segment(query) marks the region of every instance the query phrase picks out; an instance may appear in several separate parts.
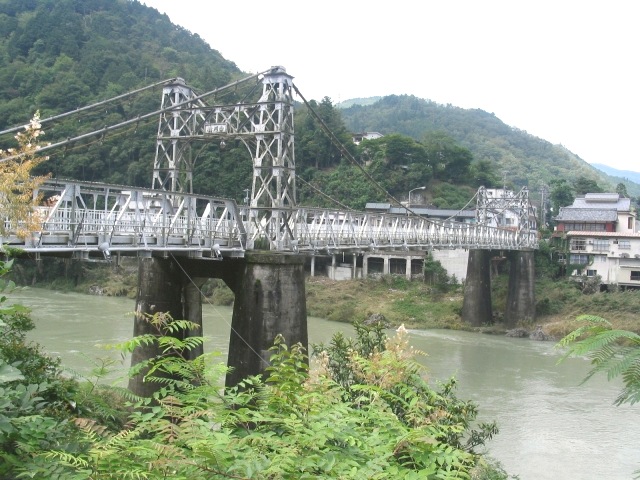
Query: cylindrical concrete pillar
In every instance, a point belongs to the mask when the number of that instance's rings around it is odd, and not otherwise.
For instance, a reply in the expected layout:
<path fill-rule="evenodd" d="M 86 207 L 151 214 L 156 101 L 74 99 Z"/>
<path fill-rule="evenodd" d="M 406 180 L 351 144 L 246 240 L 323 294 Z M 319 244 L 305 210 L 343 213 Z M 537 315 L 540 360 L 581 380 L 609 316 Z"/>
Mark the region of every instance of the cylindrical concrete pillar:
<path fill-rule="evenodd" d="M 354 253 L 352 255 L 352 268 L 351 277 L 352 279 L 356 279 L 357 277 L 357 255 L 358 254 Z"/>
<path fill-rule="evenodd" d="M 462 315 L 463 321 L 474 326 L 479 326 L 492 323 L 491 287 L 490 276 L 490 264 L 491 252 L 487 250 L 479 250 L 473 249 L 469 251 L 467 274 L 465 282 Z"/>
<path fill-rule="evenodd" d="M 271 348 L 277 335 L 281 334 L 289 346 L 300 342 L 307 350 L 308 340 L 304 272 L 304 259 L 300 256 L 262 252 L 245 252 L 245 263 L 237 271 L 238 278 L 230 338 L 228 364 L 230 370 L 226 378 L 226 386 L 234 386 L 247 377 L 263 373 L 268 364 Z"/>
<path fill-rule="evenodd" d="M 507 302 L 505 313 L 505 326 L 512 328 L 518 325 L 518 323 L 529 323 L 535 320 L 536 311 L 535 298 L 535 263 L 533 251 L 519 251 L 511 253 L 510 257 L 511 261 L 509 279 Z"/>
<path fill-rule="evenodd" d="M 175 319 L 181 319 L 183 311 L 182 300 L 182 272 L 176 264 L 170 260 L 151 257 L 139 259 L 138 268 L 138 283 L 133 336 L 149 334 L 155 335 L 160 333 L 147 319 L 148 315 L 159 313 L 168 313 Z M 156 383 L 143 382 L 144 371 L 129 380 L 129 388 L 134 394 L 145 397 L 151 396 L 161 385 Z M 133 351 L 131 361 L 132 366 L 149 359 L 155 358 L 160 352 L 156 345 L 143 345 Z"/>
<path fill-rule="evenodd" d="M 184 278 L 182 290 L 183 312 L 181 319 L 187 320 L 198 325 L 198 329 L 190 329 L 184 334 L 185 338 L 192 336 L 200 337 L 204 336 L 202 320 L 202 298 L 201 289 L 207 278 Z M 202 344 L 200 346 L 186 353 L 185 358 L 192 360 L 196 358 L 204 353 Z"/>

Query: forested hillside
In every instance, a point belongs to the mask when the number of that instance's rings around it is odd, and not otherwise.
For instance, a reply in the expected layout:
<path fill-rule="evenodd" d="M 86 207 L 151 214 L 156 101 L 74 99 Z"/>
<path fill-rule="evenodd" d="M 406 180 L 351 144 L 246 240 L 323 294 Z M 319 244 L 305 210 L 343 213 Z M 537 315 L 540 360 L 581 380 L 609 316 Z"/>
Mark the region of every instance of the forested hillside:
<path fill-rule="evenodd" d="M 369 201 L 406 200 L 409 189 L 426 186 L 415 198 L 442 208 L 463 208 L 480 186 L 528 186 L 534 197 L 542 185 L 564 178 L 568 183 L 562 186 L 579 193 L 575 183 L 610 190 L 617 184 L 566 150 L 506 125 L 490 113 L 442 105 L 410 96 L 392 96 L 379 99 L 356 99 L 348 102 L 349 108 L 336 108 L 328 97 L 310 104 L 344 146 L 338 147 L 329 140 L 304 104 L 296 108 L 295 154 L 299 181 L 298 198 L 302 204 L 324 206 L 344 205 L 360 209 Z M 37 110 L 44 119 L 175 77 L 183 77 L 198 93 L 209 92 L 246 75 L 199 36 L 171 23 L 169 18 L 135 0 L 0 0 L 0 130 L 26 123 Z M 150 187 L 156 142 L 157 118 L 149 118 L 112 132 L 90 138 L 49 152 L 50 160 L 42 164 L 38 173 L 51 173 L 53 177 Z M 248 150 L 238 142 L 230 142 L 225 148 L 214 143 L 197 148 L 193 183 L 196 193 L 229 197 L 241 202 L 251 184 L 251 161 Z M 141 116 L 160 108 L 161 86 L 99 108 L 43 124 L 46 141 L 57 142 Z M 378 131 L 386 136 L 354 146 L 351 132 Z M 234 104 L 248 93 L 239 90 L 232 94 L 211 99 L 209 103 Z M 13 135 L 1 135 L 0 148 L 12 147 Z M 640 187 L 628 182 L 628 194 L 640 196 Z"/>
<path fill-rule="evenodd" d="M 196 35 L 171 23 L 168 17 L 135 1 L 123 0 L 0 0 L 0 129 L 26 123 L 38 109 L 42 118 L 62 113 L 173 77 L 183 77 L 194 88 L 206 91 L 228 83 L 242 74 L 232 62 L 224 58 Z M 154 157 L 157 118 L 101 138 L 91 139 L 74 147 L 50 153 L 51 159 L 41 167 L 57 176 L 89 181 L 99 181 L 149 187 Z M 120 102 L 67 120 L 43 125 L 46 141 L 55 141 L 114 124 L 159 109 L 162 91 L 160 87 Z M 11 135 L 0 138 L 3 148 L 11 144 Z"/>
<path fill-rule="evenodd" d="M 615 181 L 630 181 L 635 183 L 640 184 L 640 172 L 636 171 L 626 170 L 619 170 L 608 166 L 603 164 L 593 164 L 593 166 L 607 175 Z M 630 167 L 640 169 L 640 166 L 630 165 Z"/>
<path fill-rule="evenodd" d="M 376 131 L 383 134 L 400 133 L 421 141 L 428 132 L 443 131 L 472 152 L 475 161 L 488 161 L 504 176 L 508 184 L 516 186 L 528 186 L 531 191 L 538 190 L 543 184 L 550 185 L 554 180 L 563 179 L 572 184 L 581 177 L 594 181 L 604 189 L 613 190 L 619 182 L 624 182 L 630 195 L 640 195 L 640 186 L 627 178 L 613 178 L 596 169 L 560 145 L 554 145 L 549 142 L 507 125 L 493 114 L 477 109 L 465 109 L 449 105 L 444 105 L 411 96 L 387 96 L 372 104 L 365 99 L 361 101 L 346 101 L 348 107 L 340 110 L 347 126 L 355 132 Z"/>

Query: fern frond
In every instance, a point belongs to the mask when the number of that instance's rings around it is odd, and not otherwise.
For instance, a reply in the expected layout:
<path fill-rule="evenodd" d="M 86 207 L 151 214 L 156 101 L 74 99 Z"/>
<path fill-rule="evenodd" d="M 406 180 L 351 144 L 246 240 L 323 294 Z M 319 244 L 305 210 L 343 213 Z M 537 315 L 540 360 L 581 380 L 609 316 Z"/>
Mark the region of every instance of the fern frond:
<path fill-rule="evenodd" d="M 158 337 L 152 334 L 142 334 L 134 337 L 127 341 L 116 344 L 109 346 L 104 347 L 110 349 L 116 349 L 125 353 L 131 353 L 137 348 L 142 346 L 146 346 L 153 345 Z"/>
<path fill-rule="evenodd" d="M 85 460 L 73 454 L 67 452 L 61 451 L 48 451 L 43 454 L 44 458 L 55 460 L 65 465 L 75 468 L 89 468 L 89 463 Z"/>
<path fill-rule="evenodd" d="M 640 401 L 640 356 L 637 356 L 631 364 L 626 368 L 622 374 L 622 377 L 625 387 L 623 391 L 616 400 L 616 404 L 619 405 L 623 403 L 627 403 L 634 404 Z"/>
<path fill-rule="evenodd" d="M 581 315 L 576 318 L 581 322 L 588 322 L 588 324 L 578 328 L 567 335 L 557 343 L 557 347 L 565 347 L 573 343 L 586 333 L 595 333 L 602 330 L 609 330 L 611 326 L 610 322 L 600 317 L 591 315 Z"/>
<path fill-rule="evenodd" d="M 200 325 L 191 321 L 185 320 L 174 320 L 167 323 L 164 327 L 166 333 L 171 333 L 175 334 L 176 333 L 188 331 L 190 330 L 194 331 L 200 329 Z"/>
<path fill-rule="evenodd" d="M 636 348 L 626 347 L 624 348 L 616 349 L 615 360 L 607 370 L 608 379 L 610 380 L 623 374 L 623 379 L 629 372 L 633 372 L 634 368 L 640 364 L 640 349 Z M 640 382 L 640 377 L 638 379 Z"/>
<path fill-rule="evenodd" d="M 578 319 L 589 321 L 590 325 L 579 328 L 564 338 L 558 345 L 570 348 L 561 361 L 570 356 L 588 356 L 591 360 L 593 367 L 582 383 L 598 373 L 605 372 L 609 381 L 621 375 L 625 386 L 614 402 L 617 406 L 626 403 L 635 403 L 640 401 L 640 335 L 626 330 L 612 330 L 609 323 L 599 317 L 591 316 L 582 316 Z"/>
<path fill-rule="evenodd" d="M 109 436 L 108 428 L 106 426 L 99 424 L 95 420 L 86 418 L 75 418 L 73 421 L 76 426 L 77 426 L 87 434 L 91 436 L 94 442 L 97 436 L 104 438 Z"/>

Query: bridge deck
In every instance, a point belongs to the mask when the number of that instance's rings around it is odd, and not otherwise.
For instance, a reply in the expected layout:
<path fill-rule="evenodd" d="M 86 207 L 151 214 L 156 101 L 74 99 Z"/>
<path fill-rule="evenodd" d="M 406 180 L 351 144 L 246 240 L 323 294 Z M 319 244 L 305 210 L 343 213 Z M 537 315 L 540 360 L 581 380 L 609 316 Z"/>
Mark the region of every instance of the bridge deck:
<path fill-rule="evenodd" d="M 250 207 L 239 207 L 234 200 L 99 184 L 68 182 L 64 183 L 48 182 L 40 190 L 48 204 L 35 208 L 42 222 L 42 229 L 23 239 L 10 234 L 0 239 L 3 244 L 33 253 L 51 255 L 74 255 L 85 259 L 95 255 L 107 257 L 115 253 L 126 255 L 173 254 L 202 258 L 241 257 L 247 249 L 254 249 L 260 243 L 254 232 L 270 234 L 264 227 L 256 229 L 251 220 L 258 217 Z M 411 250 L 453 248 L 480 249 L 529 250 L 537 248 L 537 235 L 535 231 L 498 228 L 475 224 L 436 221 L 414 216 L 297 207 L 284 210 L 287 222 L 278 227 L 289 232 L 286 240 L 275 246 L 277 250 L 309 254 L 327 252 L 331 253 L 393 249 Z M 11 233 L 13 226 L 5 222 L 5 229 Z"/>

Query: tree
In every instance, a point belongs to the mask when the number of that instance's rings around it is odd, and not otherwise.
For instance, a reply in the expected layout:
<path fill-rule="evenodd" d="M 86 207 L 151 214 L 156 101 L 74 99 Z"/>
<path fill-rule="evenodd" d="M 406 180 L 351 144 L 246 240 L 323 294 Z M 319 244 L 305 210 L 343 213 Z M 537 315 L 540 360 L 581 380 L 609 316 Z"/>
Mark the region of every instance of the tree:
<path fill-rule="evenodd" d="M 616 192 L 620 195 L 626 198 L 627 197 L 629 196 L 627 192 L 627 189 L 625 184 L 623 183 L 618 183 L 616 187 Z"/>
<path fill-rule="evenodd" d="M 450 278 L 446 270 L 442 265 L 440 261 L 434 259 L 432 253 L 429 252 L 425 257 L 423 270 L 425 283 L 436 288 L 437 289 L 445 292 L 450 285 Z"/>
<path fill-rule="evenodd" d="M 470 177 L 472 180 L 471 185 L 474 187 L 478 187 L 482 186 L 489 188 L 500 186 L 501 180 L 499 175 L 496 170 L 494 163 L 488 160 L 479 160 L 471 164 L 470 171 Z"/>
<path fill-rule="evenodd" d="M 32 176 L 31 173 L 34 168 L 49 157 L 38 155 L 39 146 L 38 139 L 42 134 L 39 113 L 36 113 L 30 123 L 24 127 L 24 132 L 19 132 L 14 136 L 18 143 L 18 148 L 10 148 L 5 151 L 0 149 L 0 218 L 6 219 L 0 225 L 0 234 L 6 235 L 9 229 L 15 232 L 21 237 L 25 237 L 30 232 L 40 230 L 40 219 L 33 209 L 39 199 L 34 198 L 34 192 L 37 188 L 47 178 L 43 176 Z"/>
<path fill-rule="evenodd" d="M 569 205 L 573 202 L 574 196 L 572 188 L 565 179 L 558 179 L 550 182 L 551 189 L 550 198 L 553 212 L 557 215 L 560 208 Z"/>
<path fill-rule="evenodd" d="M 600 193 L 604 190 L 598 185 L 596 181 L 582 176 L 579 176 L 573 183 L 573 187 L 576 195 L 584 195 L 588 193 Z"/>
<path fill-rule="evenodd" d="M 435 178 L 454 183 L 469 183 L 469 170 L 473 157 L 472 153 L 467 149 L 458 145 L 454 139 L 444 132 L 429 132 L 423 136 L 422 142 L 426 151 L 429 162 L 433 168 Z"/>
<path fill-rule="evenodd" d="M 343 147 L 353 153 L 354 147 L 351 136 L 342 119 L 340 112 L 333 106 L 329 97 L 325 97 L 319 104 L 314 100 L 309 101 L 309 106 L 296 109 L 294 121 L 296 130 L 296 162 L 299 167 L 313 167 L 317 169 L 325 169 L 339 165 L 343 155 L 340 148 L 334 144 L 316 118 L 309 112 L 308 108 L 312 108 L 339 141 Z M 308 174 L 306 180 L 310 179 Z"/>

